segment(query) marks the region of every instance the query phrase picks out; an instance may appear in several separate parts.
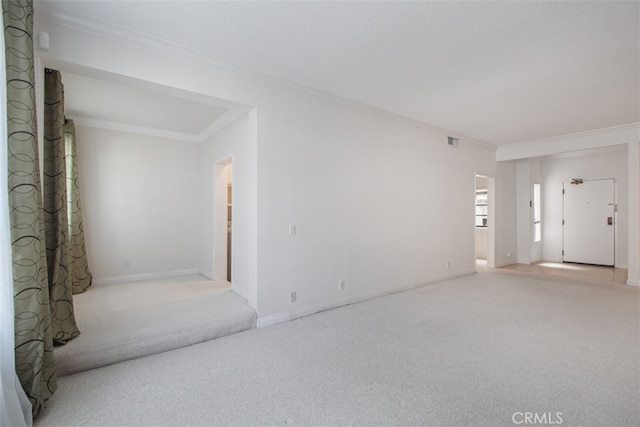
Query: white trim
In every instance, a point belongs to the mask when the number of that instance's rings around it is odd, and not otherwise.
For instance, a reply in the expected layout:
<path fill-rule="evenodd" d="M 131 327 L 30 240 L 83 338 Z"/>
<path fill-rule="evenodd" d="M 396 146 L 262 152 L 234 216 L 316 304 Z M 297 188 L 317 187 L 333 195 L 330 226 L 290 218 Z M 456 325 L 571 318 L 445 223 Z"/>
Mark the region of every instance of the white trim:
<path fill-rule="evenodd" d="M 627 144 L 620 144 L 617 145 L 588 149 L 576 151 L 566 152 L 551 155 L 547 156 L 548 158 L 555 159 L 570 158 L 607 153 L 619 151 L 627 151 Z"/>
<path fill-rule="evenodd" d="M 545 138 L 510 144 L 502 147 L 524 147 L 534 144 L 550 142 L 561 142 L 565 140 L 594 135 L 607 134 L 613 131 L 616 131 L 630 129 L 635 129 L 636 131 L 640 129 L 640 122 L 636 122 L 628 124 L 603 128 L 595 129 L 587 131 Z M 621 144 L 620 142 L 615 144 Z"/>
<path fill-rule="evenodd" d="M 93 285 L 103 285 L 120 283 L 133 282 L 166 278 L 181 276 L 194 275 L 200 274 L 200 269 L 196 268 L 190 268 L 192 269 L 175 270 L 163 272 L 146 273 L 129 275 L 106 277 L 98 278 L 94 277 L 93 281 Z"/>
<path fill-rule="evenodd" d="M 470 275 L 477 272 L 473 269 L 457 274 L 444 276 L 422 283 L 405 286 L 398 288 L 390 288 L 385 290 L 362 294 L 339 299 L 287 312 L 257 318 L 257 328 L 260 328 L 297 319 L 324 311 L 388 295 L 452 279 Z"/>
<path fill-rule="evenodd" d="M 46 10 L 52 6 L 42 1 L 37 10 L 44 10 L 45 16 L 37 12 L 36 19 L 94 35 L 118 43 L 127 45 L 146 50 L 150 52 L 182 57 L 199 63 L 226 71 L 239 74 L 273 84 L 309 94 L 320 98 L 327 99 L 362 110 L 378 114 L 409 124 L 420 127 L 445 136 L 452 136 L 464 142 L 470 142 L 489 149 L 496 150 L 498 146 L 459 133 L 432 125 L 414 118 L 408 117 L 358 102 L 327 92 L 315 89 L 270 75 L 249 67 L 245 66 L 186 47 L 174 44 L 150 35 L 134 31 L 68 10 Z"/>
<path fill-rule="evenodd" d="M 90 118 L 79 116 L 70 116 L 69 118 L 73 120 L 75 124 L 82 126 L 109 130 L 149 136 L 188 142 L 202 143 L 217 133 L 243 113 L 243 111 L 235 110 L 229 110 L 224 113 L 216 120 L 199 133 L 195 134 L 184 132 L 179 132 L 128 124 L 100 119 Z"/>
<path fill-rule="evenodd" d="M 286 322 L 291 320 L 289 313 L 279 313 L 281 314 L 270 315 L 272 316 L 258 317 L 256 327 L 259 328 L 265 327 L 277 324 Z"/>
<path fill-rule="evenodd" d="M 246 291 L 248 304 L 258 312 L 258 219 L 259 217 L 258 204 L 258 133 L 257 129 L 258 123 L 257 108 L 255 108 L 248 113 L 248 124 L 249 128 L 248 137 L 248 152 L 247 165 L 249 174 L 248 179 L 249 184 L 247 189 L 248 203 L 247 207 L 248 221 L 248 256 L 247 260 L 248 266 L 248 278 Z"/>
<path fill-rule="evenodd" d="M 198 142 L 203 142 L 214 135 L 220 131 L 234 120 L 239 116 L 244 113 L 244 111 L 234 110 L 228 110 L 219 117 L 212 123 L 206 128 L 197 135 Z"/>
<path fill-rule="evenodd" d="M 210 195 L 213 207 L 212 226 L 212 235 L 208 237 L 212 245 L 212 268 L 216 275 L 224 280 L 233 275 L 233 266 L 236 258 L 231 255 L 231 272 L 229 272 L 229 255 L 228 251 L 229 245 L 228 220 L 228 189 L 229 185 L 228 166 L 233 164 L 233 154 L 229 156 L 213 164 L 213 174 L 211 182 L 213 183 L 213 190 Z M 232 240 L 231 244 L 232 252 L 237 249 L 233 242 L 233 237 L 235 233 L 232 233 Z M 234 181 L 232 175 L 231 183 Z"/>
<path fill-rule="evenodd" d="M 624 125 L 594 130 L 549 138 L 528 141 L 500 146 L 496 152 L 496 161 L 516 160 L 534 157 L 547 156 L 562 153 L 580 150 L 594 149 L 604 147 L 626 144 L 631 141 L 638 141 L 640 133 L 640 123 L 632 123 Z"/>
<path fill-rule="evenodd" d="M 147 34 L 135 31 L 73 11 L 60 9 L 56 11 L 50 10 L 45 11 L 45 16 L 37 12 L 52 6 L 43 1 L 36 10 L 36 20 L 40 20 L 69 28 L 83 32 L 118 43 L 124 44 L 157 53 L 168 54 L 206 63 L 227 71 L 239 72 L 272 80 L 278 79 L 245 66 L 240 65 L 228 60 L 223 60 L 210 55 L 206 55 L 196 50 L 175 44 Z"/>
<path fill-rule="evenodd" d="M 155 137 L 171 139 L 186 142 L 194 142 L 198 143 L 201 142 L 200 136 L 188 133 L 178 132 L 127 124 L 105 120 L 74 116 L 71 117 L 76 125 L 116 131 L 143 135 Z"/>
<path fill-rule="evenodd" d="M 210 280 L 218 280 L 214 278 L 213 273 L 212 271 L 200 269 L 198 273 L 203 276 Z"/>
<path fill-rule="evenodd" d="M 633 286 L 640 286 L 640 183 L 640 136 L 637 141 L 629 143 L 627 156 L 628 166 L 627 170 L 628 198 L 627 197 L 628 209 L 627 217 L 628 223 L 627 274 L 627 284 Z"/>

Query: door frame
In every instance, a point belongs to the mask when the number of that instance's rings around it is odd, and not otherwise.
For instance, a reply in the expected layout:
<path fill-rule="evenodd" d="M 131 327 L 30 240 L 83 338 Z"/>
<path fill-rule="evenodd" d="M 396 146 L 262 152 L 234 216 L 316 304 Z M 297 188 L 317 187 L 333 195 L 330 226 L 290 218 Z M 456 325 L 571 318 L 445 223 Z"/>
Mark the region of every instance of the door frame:
<path fill-rule="evenodd" d="M 213 237 L 213 278 L 215 280 L 227 280 L 228 244 L 228 235 L 227 231 L 228 223 L 228 205 L 227 207 L 229 181 L 227 173 L 227 169 L 228 165 L 233 164 L 233 156 L 229 155 L 224 157 L 214 163 L 213 190 Z M 231 252 L 231 277 L 233 280 L 234 274 L 233 268 L 234 260 L 233 251 L 234 247 L 232 233 Z M 231 182 L 233 182 L 233 167 L 231 173 Z"/>
<path fill-rule="evenodd" d="M 475 214 L 475 203 L 477 180 L 478 177 L 487 179 L 487 243 L 486 254 L 487 268 L 496 268 L 495 243 L 496 230 L 495 217 L 495 178 L 496 177 L 479 173 L 475 173 L 473 179 L 473 199 L 474 213 L 472 225 L 473 227 L 473 259 L 474 271 L 477 271 L 477 251 L 476 247 L 477 243 L 476 235 Z"/>

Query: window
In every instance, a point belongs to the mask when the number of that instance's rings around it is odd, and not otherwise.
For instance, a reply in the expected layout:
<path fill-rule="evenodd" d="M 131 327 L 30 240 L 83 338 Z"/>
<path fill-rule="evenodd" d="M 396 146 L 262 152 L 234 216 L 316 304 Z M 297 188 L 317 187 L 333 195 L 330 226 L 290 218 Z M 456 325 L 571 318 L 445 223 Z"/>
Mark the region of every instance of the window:
<path fill-rule="evenodd" d="M 533 183 L 533 208 L 534 230 L 534 242 L 538 242 L 541 241 L 541 185 L 538 183 Z"/>
<path fill-rule="evenodd" d="M 476 192 L 476 219 L 475 223 L 476 227 L 487 228 L 488 206 L 487 189 L 477 189 Z"/>

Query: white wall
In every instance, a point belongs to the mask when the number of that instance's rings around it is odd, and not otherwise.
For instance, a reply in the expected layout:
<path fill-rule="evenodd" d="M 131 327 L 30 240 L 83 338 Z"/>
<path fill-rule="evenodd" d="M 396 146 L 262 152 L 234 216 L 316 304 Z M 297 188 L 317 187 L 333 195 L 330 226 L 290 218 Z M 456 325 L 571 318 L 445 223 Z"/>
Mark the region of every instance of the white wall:
<path fill-rule="evenodd" d="M 535 235 L 534 220 L 534 206 L 530 210 L 530 220 L 529 224 L 530 230 L 530 260 L 532 264 L 543 260 L 543 246 L 542 235 L 540 241 L 536 242 L 534 240 Z M 530 169 L 530 181 L 529 185 L 530 199 L 533 203 L 534 198 L 533 189 L 533 184 L 537 183 L 541 185 L 541 202 L 545 190 L 542 185 L 543 178 L 542 161 L 540 158 L 533 158 L 529 160 L 531 164 Z"/>
<path fill-rule="evenodd" d="M 517 262 L 521 264 L 531 264 L 531 245 L 532 237 L 530 224 L 531 222 L 531 210 L 530 203 L 531 197 L 530 193 L 531 171 L 531 163 L 529 159 L 521 159 L 516 161 L 517 217 Z"/>
<path fill-rule="evenodd" d="M 117 42 L 48 22 L 38 22 L 39 29 L 50 33 L 51 47 L 43 56 L 43 64 L 73 71 L 100 70 L 188 91 L 230 100 L 257 107 L 256 121 L 249 125 L 249 185 L 256 185 L 256 200 L 249 190 L 249 240 L 257 244 L 257 255 L 248 254 L 250 295 L 252 274 L 256 277 L 258 314 L 264 324 L 306 314 L 359 299 L 474 271 L 474 174 L 496 176 L 496 217 L 506 225 L 497 226 L 495 247 L 506 253 L 515 253 L 515 219 L 510 218 L 513 212 L 506 208 L 516 200 L 511 183 L 516 175 L 512 164 L 496 169 L 495 151 L 461 139 L 459 148 L 448 147 L 445 133 L 405 120 L 258 77 L 235 72 L 207 61 L 154 48 L 147 49 Z M 297 237 L 288 235 L 288 225 L 297 225 Z M 297 291 L 298 301 L 291 304 L 289 297 L 292 290 Z M 338 291 L 338 280 L 346 280 L 346 290 Z"/>
<path fill-rule="evenodd" d="M 247 251 L 249 235 L 249 199 L 249 161 L 248 156 L 249 126 L 247 114 L 243 114 L 201 145 L 199 166 L 200 174 L 200 198 L 201 202 L 200 217 L 200 248 L 199 259 L 201 271 L 208 277 L 218 279 L 226 279 L 226 266 L 224 262 L 226 250 L 226 224 L 222 221 L 222 227 L 214 228 L 214 181 L 219 180 L 223 185 L 215 187 L 220 193 L 226 190 L 226 176 L 215 176 L 215 165 L 231 158 L 233 163 L 233 186 L 232 285 L 234 291 L 247 298 L 249 261 Z M 217 263 L 218 269 L 214 265 L 214 256 L 222 256 L 223 264 Z M 221 213 L 227 207 L 222 206 Z"/>
<path fill-rule="evenodd" d="M 476 228 L 475 232 L 476 236 L 476 258 L 479 259 L 486 260 L 487 256 L 487 228 Z"/>
<path fill-rule="evenodd" d="M 503 161 L 497 163 L 496 168 L 495 183 L 495 192 L 496 196 L 495 211 L 496 237 L 495 246 L 495 267 L 501 267 L 515 263 L 518 255 L 517 250 L 517 236 L 516 232 L 517 226 L 516 179 L 516 161 Z"/>
<path fill-rule="evenodd" d="M 87 249 L 90 267 L 97 283 L 198 271 L 198 231 L 196 223 L 191 220 L 198 211 L 198 172 L 197 163 L 199 148 L 197 144 L 87 127 L 76 125 L 77 147 Z M 128 259 L 132 265 L 128 268 L 122 263 Z"/>
<path fill-rule="evenodd" d="M 628 143 L 627 151 L 628 163 L 628 184 L 629 222 L 628 226 L 629 230 L 628 253 L 628 272 L 627 285 L 640 286 L 640 189 L 638 185 L 631 185 L 634 183 L 640 183 L 640 141 Z"/>
<path fill-rule="evenodd" d="M 518 249 L 517 262 L 523 264 L 533 264 L 542 261 L 543 257 L 543 242 L 534 242 L 534 210 L 532 205 L 533 199 L 533 183 L 541 183 L 541 192 L 544 192 L 544 186 L 542 186 L 542 163 L 540 158 L 532 158 L 530 159 L 520 159 L 516 161 L 517 167 L 516 188 L 517 186 L 517 227 Z"/>
<path fill-rule="evenodd" d="M 274 110 L 261 111 L 260 129 L 267 129 L 278 138 L 259 139 L 259 255 L 259 299 L 273 314 L 290 311 L 289 292 L 296 290 L 298 301 L 293 307 L 321 308 L 326 304 L 421 284 L 474 271 L 474 176 L 477 167 L 494 174 L 494 151 L 461 141 L 458 148 L 448 147 L 445 136 L 414 125 L 387 118 L 379 114 L 355 109 L 326 100 L 297 95 L 281 101 Z M 288 225 L 297 225 L 297 237 L 287 235 Z M 346 280 L 346 291 L 338 291 L 338 280 Z"/>
<path fill-rule="evenodd" d="M 627 268 L 628 238 L 628 203 L 627 156 L 626 145 L 611 150 L 581 155 L 577 152 L 569 156 L 544 158 L 543 163 L 543 252 L 544 260 L 558 262 L 562 260 L 562 185 L 573 178 L 590 179 L 615 178 L 617 213 L 615 233 L 615 267 Z"/>

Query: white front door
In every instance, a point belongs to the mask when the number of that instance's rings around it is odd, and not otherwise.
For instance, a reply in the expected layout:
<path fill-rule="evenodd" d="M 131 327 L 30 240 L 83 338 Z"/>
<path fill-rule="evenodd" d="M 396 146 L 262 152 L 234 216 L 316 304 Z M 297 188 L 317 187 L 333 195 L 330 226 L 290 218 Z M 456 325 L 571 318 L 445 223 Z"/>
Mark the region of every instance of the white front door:
<path fill-rule="evenodd" d="M 603 179 L 601 180 L 590 180 L 577 184 L 565 182 L 563 186 L 563 261 L 590 264 L 614 266 L 614 237 L 615 191 L 613 179 Z"/>

